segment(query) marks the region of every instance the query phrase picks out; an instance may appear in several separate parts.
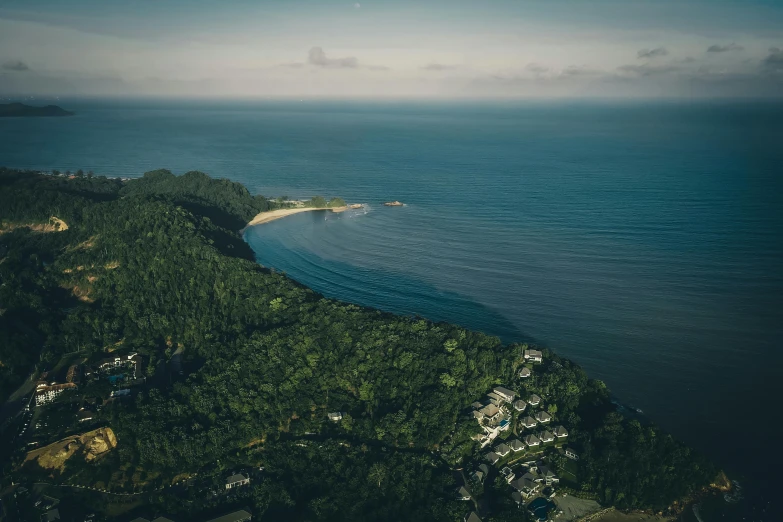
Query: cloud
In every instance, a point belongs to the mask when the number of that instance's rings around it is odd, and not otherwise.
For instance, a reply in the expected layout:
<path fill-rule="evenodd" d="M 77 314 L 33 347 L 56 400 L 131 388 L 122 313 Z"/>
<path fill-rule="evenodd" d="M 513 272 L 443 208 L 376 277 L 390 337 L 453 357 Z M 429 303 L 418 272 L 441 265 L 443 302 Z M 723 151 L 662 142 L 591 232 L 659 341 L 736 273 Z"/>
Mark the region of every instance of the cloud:
<path fill-rule="evenodd" d="M 6 61 L 2 66 L 2 69 L 6 70 L 15 71 L 26 71 L 30 69 L 24 62 L 17 60 Z"/>
<path fill-rule="evenodd" d="M 357 2 L 353 4 L 353 6 L 356 10 L 357 9 L 361 8 L 361 4 Z"/>
<path fill-rule="evenodd" d="M 368 65 L 370 66 L 365 66 L 366 69 L 373 71 L 387 71 L 392 70 L 388 67 L 384 66 L 372 65 Z"/>
<path fill-rule="evenodd" d="M 735 51 L 740 51 L 744 50 L 744 47 L 733 42 L 727 45 L 717 45 L 717 44 L 710 46 L 707 50 L 708 53 L 721 53 Z"/>
<path fill-rule="evenodd" d="M 314 47 L 310 49 L 308 56 L 308 63 L 315 66 L 333 68 L 350 68 L 354 69 L 358 67 L 358 59 L 354 57 L 334 58 L 328 58 L 321 47 Z"/>
<path fill-rule="evenodd" d="M 573 77 L 574 76 L 596 76 L 604 74 L 601 70 L 590 68 L 583 65 L 579 66 L 575 65 L 572 65 L 567 67 L 561 71 L 561 76 Z"/>
<path fill-rule="evenodd" d="M 436 63 L 431 63 L 422 67 L 423 70 L 430 71 L 434 71 L 436 72 L 456 69 L 459 66 L 455 65 L 451 65 Z"/>
<path fill-rule="evenodd" d="M 661 57 L 668 55 L 668 50 L 662 46 L 657 48 L 649 49 L 642 49 L 637 52 L 637 57 L 641 59 L 650 59 L 654 58 Z"/>
<path fill-rule="evenodd" d="M 549 68 L 543 65 L 535 63 L 530 63 L 524 68 L 528 71 L 537 74 L 541 74 L 549 72 L 550 70 Z"/>
<path fill-rule="evenodd" d="M 770 54 L 761 62 L 761 68 L 763 72 L 770 74 L 783 74 L 783 50 L 777 47 L 772 47 L 768 50 Z"/>
<path fill-rule="evenodd" d="M 630 65 L 624 65 L 617 68 L 617 71 L 621 73 L 621 75 L 636 77 L 647 77 L 657 75 L 666 74 L 678 71 L 678 67 L 671 65 L 651 65 L 647 64 L 639 65 L 632 64 Z"/>

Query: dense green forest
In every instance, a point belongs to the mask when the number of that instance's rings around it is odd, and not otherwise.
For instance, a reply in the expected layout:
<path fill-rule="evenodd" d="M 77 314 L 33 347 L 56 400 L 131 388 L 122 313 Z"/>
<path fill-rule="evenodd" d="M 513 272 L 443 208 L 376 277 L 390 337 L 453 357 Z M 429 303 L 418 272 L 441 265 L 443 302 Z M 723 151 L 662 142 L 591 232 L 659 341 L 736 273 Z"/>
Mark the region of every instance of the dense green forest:
<path fill-rule="evenodd" d="M 115 491 L 146 491 L 185 477 L 213 477 L 243 466 L 264 467 L 266 476 L 233 501 L 270 520 L 462 520 L 469 507 L 453 495 L 460 483 L 453 469 L 471 466 L 482 454 L 471 437 L 478 431 L 469 407 L 496 385 L 513 385 L 524 345 L 503 345 L 499 339 L 452 325 L 390 314 L 328 299 L 277 272 L 259 266 L 237 231 L 257 213 L 279 207 L 282 202 L 250 194 L 242 185 L 193 172 L 180 176 L 161 170 L 127 182 L 92 176 L 72 179 L 1 169 L 0 180 L 0 398 L 4 399 L 30 374 L 55 367 L 64 355 L 73 353 L 92 361 L 113 353 L 142 353 L 146 383 L 134 389 L 133 399 L 109 404 L 100 414 L 98 422 L 115 430 L 118 448 L 90 464 L 69 464 L 57 477 L 22 463 L 23 455 L 12 456 L 4 468 L 6 478 L 42 477 L 64 483 L 100 486 Z M 524 396 L 535 392 L 545 398 L 550 412 L 572 433 L 570 442 L 581 455 L 572 489 L 609 506 L 661 509 L 710 483 L 719 470 L 660 429 L 617 414 L 604 384 L 588 378 L 578 365 L 545 351 L 546 359 L 530 380 L 515 387 Z M 183 520 L 192 510 L 213 508 L 219 502 L 194 494 L 184 503 L 162 494 L 154 502 Z M 516 507 L 500 501 L 485 510 L 484 520 L 519 520 Z M 108 395 L 109 391 L 88 386 L 79 392 Z M 344 412 L 340 422 L 328 422 L 327 412 Z M 176 356 L 182 359 L 180 372 L 169 371 Z"/>

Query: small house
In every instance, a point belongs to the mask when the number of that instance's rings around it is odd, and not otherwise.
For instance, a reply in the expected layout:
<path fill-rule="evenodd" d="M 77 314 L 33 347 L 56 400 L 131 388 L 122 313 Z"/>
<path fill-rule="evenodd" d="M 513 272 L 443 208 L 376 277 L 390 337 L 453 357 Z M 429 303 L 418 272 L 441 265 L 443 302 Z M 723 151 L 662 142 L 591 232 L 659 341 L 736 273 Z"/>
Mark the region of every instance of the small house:
<path fill-rule="evenodd" d="M 469 491 L 463 486 L 460 486 L 457 492 L 457 498 L 460 500 L 466 501 L 471 500 L 471 495 Z"/>
<path fill-rule="evenodd" d="M 515 476 L 514 472 L 513 471 L 510 467 L 507 466 L 502 469 L 501 468 L 500 474 L 506 479 L 507 483 L 509 483 L 514 480 Z"/>
<path fill-rule="evenodd" d="M 472 403 L 471 407 L 476 410 L 480 409 L 484 407 L 484 404 L 478 401 Z"/>
<path fill-rule="evenodd" d="M 515 452 L 523 451 L 525 449 L 525 445 L 520 441 L 517 439 L 511 440 L 508 444 L 512 451 Z"/>
<path fill-rule="evenodd" d="M 547 466 L 543 465 L 539 467 L 539 472 L 543 479 L 546 485 L 551 485 L 555 483 L 559 483 L 559 477 L 555 474 L 553 470 Z"/>
<path fill-rule="evenodd" d="M 483 420 L 484 419 L 484 415 L 481 411 L 475 410 L 472 413 L 475 419 L 476 419 L 479 421 Z"/>
<path fill-rule="evenodd" d="M 538 434 L 538 436 L 543 443 L 548 443 L 554 441 L 555 437 L 553 433 L 550 432 L 546 430 Z"/>
<path fill-rule="evenodd" d="M 485 459 L 494 465 L 502 458 L 499 455 L 494 452 L 490 452 L 485 455 Z"/>
<path fill-rule="evenodd" d="M 560 439 L 566 438 L 568 435 L 568 431 L 562 426 L 558 426 L 554 428 L 554 433 L 557 438 Z"/>
<path fill-rule="evenodd" d="M 533 393 L 528 399 L 528 403 L 532 406 L 537 406 L 541 403 L 541 398 Z"/>
<path fill-rule="evenodd" d="M 529 416 L 525 416 L 521 421 L 522 425 L 526 428 L 533 428 L 537 425 L 537 421 L 533 418 Z"/>
<path fill-rule="evenodd" d="M 517 411 L 521 412 L 525 410 L 527 405 L 527 403 L 521 399 L 516 401 L 513 404 L 514 409 Z"/>
<path fill-rule="evenodd" d="M 549 423 L 552 419 L 551 415 L 545 411 L 540 411 L 535 414 L 535 419 L 542 424 Z"/>
<path fill-rule="evenodd" d="M 529 447 L 536 447 L 540 445 L 541 444 L 541 440 L 536 436 L 531 434 L 532 435 L 528 435 L 523 439 L 525 444 Z"/>
<path fill-rule="evenodd" d="M 524 360 L 531 362 L 536 362 L 541 363 L 543 360 L 543 356 L 541 351 L 532 349 L 524 350 Z"/>
<path fill-rule="evenodd" d="M 342 420 L 342 413 L 340 412 L 330 412 L 332 413 L 328 413 L 328 419 L 333 422 L 337 422 Z"/>
<path fill-rule="evenodd" d="M 531 376 L 531 372 L 529 368 L 525 367 L 523 367 L 519 372 L 519 377 L 525 379 L 525 378 L 529 378 Z"/>
<path fill-rule="evenodd" d="M 503 387 L 496 387 L 492 390 L 495 394 L 503 398 L 507 402 L 512 402 L 517 393 Z"/>
<path fill-rule="evenodd" d="M 573 450 L 569 448 L 565 448 L 565 456 L 573 460 L 578 460 L 579 458 L 578 454 Z"/>
<path fill-rule="evenodd" d="M 509 454 L 511 450 L 508 445 L 507 446 L 505 443 L 501 443 L 495 447 L 494 452 L 499 455 L 499 456 L 504 457 Z"/>
<path fill-rule="evenodd" d="M 236 474 L 231 476 L 227 479 L 225 483 L 225 487 L 227 490 L 249 484 L 250 480 L 249 478 L 241 474 Z"/>
<path fill-rule="evenodd" d="M 478 470 L 471 475 L 472 480 L 479 483 L 483 483 L 485 475 L 482 471 Z"/>
<path fill-rule="evenodd" d="M 481 518 L 474 512 L 471 512 L 470 514 L 465 517 L 464 522 L 482 522 Z"/>

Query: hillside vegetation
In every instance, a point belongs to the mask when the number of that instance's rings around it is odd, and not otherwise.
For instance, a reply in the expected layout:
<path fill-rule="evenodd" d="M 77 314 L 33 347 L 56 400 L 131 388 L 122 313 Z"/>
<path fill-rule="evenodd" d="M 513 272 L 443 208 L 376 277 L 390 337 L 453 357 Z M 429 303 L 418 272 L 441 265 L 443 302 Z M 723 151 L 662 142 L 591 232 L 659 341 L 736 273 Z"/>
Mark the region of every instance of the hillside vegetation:
<path fill-rule="evenodd" d="M 135 387 L 132 400 L 114 401 L 99 414 L 99 423 L 116 433 L 117 448 L 91 463 L 67 461 L 60 475 L 24 466 L 15 481 L 40 475 L 60 482 L 87 485 L 100 482 L 115 491 L 137 491 L 162 487 L 183 476 L 215 477 L 245 466 L 264 466 L 266 480 L 258 480 L 236 497 L 211 499 L 194 493 L 188 502 L 162 494 L 153 501 L 174 518 L 225 503 L 246 505 L 265 520 L 462 520 L 469 504 L 454 498 L 459 483 L 451 469 L 471 465 L 481 454 L 471 437 L 479 431 L 469 406 L 496 385 L 514 386 L 522 394 L 539 393 L 582 455 L 571 488 L 603 503 L 624 508 L 662 508 L 710 483 L 718 469 L 664 432 L 616 414 L 604 383 L 589 379 L 577 365 L 546 352 L 545 362 L 524 385 L 516 382 L 523 345 L 504 345 L 496 338 L 448 324 L 398 316 L 328 299 L 279 273 L 260 267 L 236 231 L 258 212 L 275 208 L 275 201 L 251 195 L 242 185 L 193 172 L 178 177 L 160 170 L 125 183 L 98 177 L 65 179 L 3 169 L 0 180 L 0 256 L 0 394 L 7 397 L 32 369 L 54 366 L 63 354 L 75 352 L 91 361 L 113 353 L 142 353 L 146 383 Z M 504 493 L 497 493 L 484 520 L 517 520 L 520 514 Z M 46 224 L 54 215 L 69 225 L 67 229 L 51 235 L 11 224 Z M 85 386 L 78 393 L 106 398 L 111 389 Z M 181 373 L 171 370 L 175 352 L 184 357 Z M 328 422 L 327 412 L 344 412 L 341 422 Z"/>

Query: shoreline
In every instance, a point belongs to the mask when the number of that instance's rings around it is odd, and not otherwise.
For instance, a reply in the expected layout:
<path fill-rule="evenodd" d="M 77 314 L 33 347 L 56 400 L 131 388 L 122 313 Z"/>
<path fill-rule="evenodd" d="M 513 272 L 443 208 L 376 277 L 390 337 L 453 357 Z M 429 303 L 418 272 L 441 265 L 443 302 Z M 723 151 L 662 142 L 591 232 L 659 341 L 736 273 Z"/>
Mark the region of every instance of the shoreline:
<path fill-rule="evenodd" d="M 348 210 L 349 206 L 340 206 L 342 207 L 322 208 L 308 207 L 288 208 L 262 212 L 256 215 L 240 232 L 242 234 L 249 228 L 253 226 L 262 224 L 277 220 L 294 214 L 311 211 L 329 211 L 339 213 Z"/>

